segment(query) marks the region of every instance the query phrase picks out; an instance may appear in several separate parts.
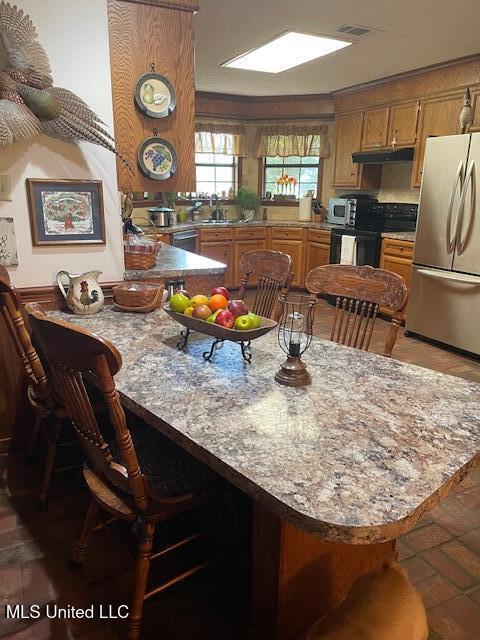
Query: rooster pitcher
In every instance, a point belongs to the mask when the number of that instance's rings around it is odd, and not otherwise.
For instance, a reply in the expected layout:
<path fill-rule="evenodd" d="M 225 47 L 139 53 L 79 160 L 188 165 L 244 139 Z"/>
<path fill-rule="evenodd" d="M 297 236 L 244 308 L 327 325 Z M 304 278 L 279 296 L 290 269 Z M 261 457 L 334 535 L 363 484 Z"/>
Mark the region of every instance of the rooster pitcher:
<path fill-rule="evenodd" d="M 59 287 L 66 301 L 67 306 L 76 314 L 92 314 L 98 312 L 102 307 L 104 303 L 104 296 L 101 288 L 98 283 L 98 277 L 102 272 L 98 270 L 93 270 L 80 275 L 74 275 L 62 270 L 57 273 L 56 280 Z M 68 288 L 66 291 L 62 281 L 64 275 L 68 280 Z"/>

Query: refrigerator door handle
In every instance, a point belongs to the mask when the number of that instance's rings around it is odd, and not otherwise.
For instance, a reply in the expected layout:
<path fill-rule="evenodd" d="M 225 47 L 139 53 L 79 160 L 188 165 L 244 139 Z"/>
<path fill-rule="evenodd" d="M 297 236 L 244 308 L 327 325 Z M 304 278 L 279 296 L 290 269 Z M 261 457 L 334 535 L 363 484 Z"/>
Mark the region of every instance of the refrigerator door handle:
<path fill-rule="evenodd" d="M 459 182 L 462 193 L 464 185 L 463 183 L 464 165 L 463 161 L 460 160 L 451 190 L 447 213 L 446 230 L 446 243 L 447 253 L 449 254 L 453 253 L 455 246 L 456 236 L 452 236 L 451 232 L 454 200 L 457 193 Z"/>
<path fill-rule="evenodd" d="M 473 160 L 468 168 L 459 204 L 459 213 L 456 232 L 456 250 L 458 255 L 461 255 L 464 251 L 469 237 L 474 216 L 475 208 L 476 191 L 475 186 L 475 163 Z M 470 184 L 470 205 L 468 222 L 464 238 L 461 238 L 463 225 L 465 204 L 468 187 Z"/>
<path fill-rule="evenodd" d="M 466 274 L 458 274 L 454 272 L 441 272 L 436 270 L 426 269 L 417 269 L 417 273 L 421 274 L 425 276 L 434 278 L 438 279 L 442 279 L 453 282 L 457 282 L 463 284 L 473 285 L 480 286 L 480 276 L 470 276 Z"/>

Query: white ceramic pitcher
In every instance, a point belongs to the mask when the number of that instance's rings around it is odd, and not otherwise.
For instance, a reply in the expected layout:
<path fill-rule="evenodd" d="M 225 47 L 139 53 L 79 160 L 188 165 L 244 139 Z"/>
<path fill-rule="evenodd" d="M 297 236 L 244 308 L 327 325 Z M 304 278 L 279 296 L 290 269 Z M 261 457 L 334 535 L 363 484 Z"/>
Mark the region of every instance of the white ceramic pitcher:
<path fill-rule="evenodd" d="M 101 288 L 98 282 L 99 277 L 102 272 L 98 270 L 94 270 L 81 274 L 70 274 L 63 270 L 57 273 L 56 280 L 58 286 L 63 295 L 70 310 L 77 314 L 92 314 L 97 312 L 103 307 L 104 301 L 104 296 Z M 66 290 L 62 281 L 62 277 L 68 278 L 68 290 Z"/>

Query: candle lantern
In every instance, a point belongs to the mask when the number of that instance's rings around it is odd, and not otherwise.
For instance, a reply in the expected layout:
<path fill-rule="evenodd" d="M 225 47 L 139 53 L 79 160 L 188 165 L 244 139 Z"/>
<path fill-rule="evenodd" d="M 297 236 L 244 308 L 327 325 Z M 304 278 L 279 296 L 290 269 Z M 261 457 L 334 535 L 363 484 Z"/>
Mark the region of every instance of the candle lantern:
<path fill-rule="evenodd" d="M 301 357 L 301 356 L 311 344 L 315 305 L 317 301 L 315 297 L 297 294 L 281 294 L 278 299 L 282 305 L 282 315 L 278 329 L 278 339 L 280 347 L 287 354 L 287 358 L 275 376 L 275 380 L 283 385 L 298 387 L 310 384 L 311 378 Z"/>

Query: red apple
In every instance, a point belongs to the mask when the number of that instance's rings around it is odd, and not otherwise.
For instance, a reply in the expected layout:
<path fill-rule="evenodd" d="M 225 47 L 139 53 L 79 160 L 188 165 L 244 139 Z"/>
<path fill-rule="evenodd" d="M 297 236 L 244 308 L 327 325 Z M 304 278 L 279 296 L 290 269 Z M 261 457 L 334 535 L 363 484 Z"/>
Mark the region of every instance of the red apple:
<path fill-rule="evenodd" d="M 176 288 L 175 293 L 179 293 L 189 298 L 191 297 L 187 290 L 181 289 L 177 289 Z"/>
<path fill-rule="evenodd" d="M 240 315 L 245 315 L 249 312 L 243 300 L 231 300 L 228 305 L 228 310 L 236 317 Z"/>
<path fill-rule="evenodd" d="M 223 327 L 228 328 L 232 328 L 234 324 L 235 320 L 235 316 L 228 310 L 221 310 L 217 315 L 215 319 L 215 323 Z"/>
<path fill-rule="evenodd" d="M 211 296 L 218 294 L 222 295 L 228 300 L 230 299 L 230 295 L 228 291 L 225 287 L 220 286 L 220 287 L 213 288 L 211 292 Z"/>
<path fill-rule="evenodd" d="M 201 304 L 194 308 L 192 312 L 192 317 L 199 319 L 206 320 L 212 313 L 211 308 L 204 304 Z"/>

